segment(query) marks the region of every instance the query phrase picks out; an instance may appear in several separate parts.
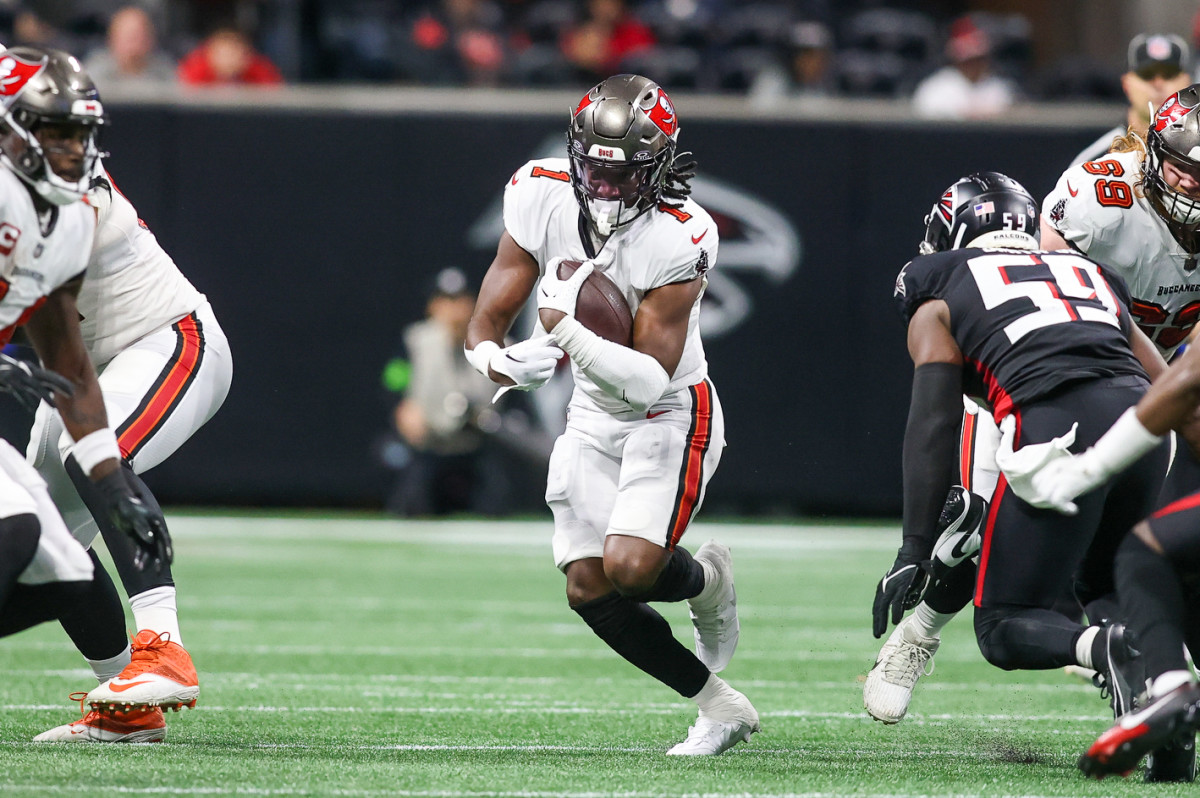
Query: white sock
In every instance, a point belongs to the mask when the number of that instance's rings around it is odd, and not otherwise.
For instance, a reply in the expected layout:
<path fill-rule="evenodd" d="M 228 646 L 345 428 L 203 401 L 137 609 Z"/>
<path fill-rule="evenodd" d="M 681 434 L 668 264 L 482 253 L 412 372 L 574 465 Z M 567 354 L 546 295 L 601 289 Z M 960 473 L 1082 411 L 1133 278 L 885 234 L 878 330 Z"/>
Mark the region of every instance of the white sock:
<path fill-rule="evenodd" d="M 917 605 L 912 616 L 911 627 L 924 638 L 937 638 L 941 631 L 958 613 L 942 613 L 932 610 L 924 601 Z"/>
<path fill-rule="evenodd" d="M 710 563 L 704 560 L 695 560 L 701 565 L 704 576 L 704 586 L 699 594 L 689 600 L 697 604 L 702 604 L 710 602 L 717 586 L 717 573 L 715 567 Z"/>
<path fill-rule="evenodd" d="M 1165 672 L 1154 679 L 1150 689 L 1150 695 L 1154 698 L 1158 698 L 1175 689 L 1182 685 L 1192 681 L 1192 676 L 1190 672 L 1186 670 L 1174 670 Z"/>
<path fill-rule="evenodd" d="M 100 660 L 86 660 L 100 683 L 105 682 L 121 673 L 126 666 L 131 662 L 131 649 L 127 644 L 121 653 L 111 658 Z"/>
<path fill-rule="evenodd" d="M 1093 642 L 1096 637 L 1101 631 L 1100 626 L 1089 626 L 1082 632 L 1075 645 L 1075 653 L 1077 664 L 1087 668 L 1098 669 L 1096 664 L 1092 660 L 1092 648 Z"/>
<path fill-rule="evenodd" d="M 702 714 L 706 714 L 726 703 L 733 691 L 731 687 L 715 674 L 711 674 L 701 691 L 691 698 L 698 706 Z"/>
<path fill-rule="evenodd" d="M 179 645 L 183 645 L 179 627 L 176 600 L 176 588 L 172 586 L 162 586 L 145 591 L 129 598 L 138 631 L 151 630 L 160 634 Z"/>

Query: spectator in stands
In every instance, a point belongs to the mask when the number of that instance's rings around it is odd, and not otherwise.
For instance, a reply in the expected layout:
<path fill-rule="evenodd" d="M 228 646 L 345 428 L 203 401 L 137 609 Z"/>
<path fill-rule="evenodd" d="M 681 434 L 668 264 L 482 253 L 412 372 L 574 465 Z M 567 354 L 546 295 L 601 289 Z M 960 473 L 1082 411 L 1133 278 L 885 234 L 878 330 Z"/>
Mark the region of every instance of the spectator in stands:
<path fill-rule="evenodd" d="M 426 309 L 426 318 L 409 326 L 402 335 L 411 371 L 404 397 L 395 408 L 393 421 L 395 429 L 412 454 L 387 503 L 388 510 L 404 517 L 470 511 L 497 515 L 505 506 L 504 467 L 487 463 L 486 432 L 498 431 L 501 421 L 490 403 L 496 386 L 470 365 L 463 354 L 468 324 L 476 299 L 462 270 L 450 267 L 438 273 Z"/>
<path fill-rule="evenodd" d="M 4 44 L 30 45 L 73 52 L 75 43 L 62 29 L 46 16 L 38 13 L 31 5 L 25 4 L 14 14 L 12 41 Z"/>
<path fill-rule="evenodd" d="M 180 62 L 178 70 L 179 81 L 188 85 L 277 85 L 283 82 L 281 73 L 268 58 L 255 50 L 249 37 L 236 27 L 219 27 Z"/>
<path fill-rule="evenodd" d="M 1114 140 L 1125 135 L 1128 129 L 1145 139 L 1151 114 L 1173 93 L 1192 84 L 1191 57 L 1187 43 L 1180 36 L 1169 34 L 1143 34 L 1136 35 L 1130 42 L 1127 55 L 1128 71 L 1121 76 L 1122 89 L 1129 101 L 1125 121 L 1104 134 L 1077 155 L 1072 164 L 1095 160 L 1107 153 Z"/>
<path fill-rule="evenodd" d="M 799 97 L 824 97 L 833 93 L 834 87 L 830 69 L 832 50 L 832 36 L 827 26 L 818 21 L 804 20 L 794 24 L 789 32 L 784 64 L 778 67 L 764 69 L 756 78 L 750 90 L 751 99 L 757 102 L 768 102 L 788 96 Z"/>
<path fill-rule="evenodd" d="M 581 77 L 588 81 L 598 81 L 610 75 L 621 71 L 620 64 L 624 57 L 634 52 L 654 46 L 657 40 L 651 29 L 635 17 L 626 5 L 625 0 L 588 0 L 585 20 L 566 32 L 561 45 L 564 56 L 580 73 Z"/>
<path fill-rule="evenodd" d="M 991 47 L 986 34 L 967 16 L 953 22 L 945 52 L 950 63 L 919 82 L 913 97 L 914 109 L 917 115 L 928 118 L 957 119 L 977 119 L 999 116 L 1013 104 L 1016 94 L 1015 88 L 1010 82 L 992 74 L 990 61 Z"/>
<path fill-rule="evenodd" d="M 174 59 L 157 48 L 157 37 L 154 23 L 144 10 L 136 6 L 127 6 L 118 10 L 111 18 L 107 33 L 107 46 L 92 53 L 87 60 L 87 69 L 101 90 L 137 86 L 148 87 L 176 82 L 176 65 Z"/>
<path fill-rule="evenodd" d="M 410 77 L 422 83 L 490 86 L 499 84 L 508 61 L 508 54 L 501 33 L 504 15 L 496 5 L 486 0 L 440 0 L 419 14 L 409 28 L 407 46 L 400 57 L 402 69 Z"/>

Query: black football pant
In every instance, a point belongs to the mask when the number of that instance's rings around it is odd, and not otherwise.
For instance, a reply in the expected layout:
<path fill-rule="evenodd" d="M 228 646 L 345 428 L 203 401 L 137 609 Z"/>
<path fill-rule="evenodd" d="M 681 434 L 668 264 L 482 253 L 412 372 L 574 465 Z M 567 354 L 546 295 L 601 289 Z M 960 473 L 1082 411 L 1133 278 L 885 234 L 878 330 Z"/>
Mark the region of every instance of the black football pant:
<path fill-rule="evenodd" d="M 1074 645 L 1083 626 L 1052 608 L 1076 575 L 1076 593 L 1086 608 L 1095 601 L 1110 599 L 1115 590 L 1113 567 L 1116 551 L 1126 533 L 1155 507 L 1170 456 L 1166 441 L 1111 482 L 1075 500 L 1080 510 L 1074 517 L 1035 508 L 1016 496 L 1001 475 L 985 528 L 974 595 L 976 637 L 985 659 L 1003 669 L 1047 669 L 1075 663 Z M 1131 376 L 1083 381 L 1014 410 L 1017 421 L 1016 447 L 1045 442 L 1066 432 L 1075 421 L 1079 423 L 1072 451 L 1078 453 L 1094 443 L 1146 390 L 1146 381 Z"/>

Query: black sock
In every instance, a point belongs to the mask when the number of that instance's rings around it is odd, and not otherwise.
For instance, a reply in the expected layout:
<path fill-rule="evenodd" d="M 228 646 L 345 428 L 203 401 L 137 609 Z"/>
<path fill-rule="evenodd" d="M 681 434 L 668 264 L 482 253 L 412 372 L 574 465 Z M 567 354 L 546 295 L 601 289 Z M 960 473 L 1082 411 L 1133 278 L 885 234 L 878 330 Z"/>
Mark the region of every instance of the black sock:
<path fill-rule="evenodd" d="M 676 602 L 692 598 L 699 594 L 704 586 L 704 574 L 702 565 L 694 559 L 686 549 L 676 546 L 655 583 L 645 594 L 636 597 L 637 601 Z"/>
<path fill-rule="evenodd" d="M 149 563 L 143 571 L 133 566 L 138 545 L 126 534 L 113 526 L 108 517 L 106 504 L 91 479 L 84 474 L 73 456 L 68 456 L 64 465 L 78 493 L 96 522 L 109 552 L 127 595 L 132 596 L 157 587 L 174 585 L 169 565 L 160 561 L 157 566 Z M 157 502 L 146 486 L 127 464 L 122 464 L 126 477 L 135 487 L 140 498 L 152 509 L 159 510 Z"/>
<path fill-rule="evenodd" d="M 36 555 L 41 527 L 36 515 L 29 513 L 23 513 L 0 519 L 0 608 L 4 607 L 7 599 L 17 584 L 17 580 Z"/>
<path fill-rule="evenodd" d="M 1172 565 L 1164 556 L 1157 554 L 1134 534 L 1128 534 L 1118 549 L 1116 560 L 1116 581 L 1122 612 L 1135 635 L 1146 673 L 1151 679 L 1169 670 L 1187 670 L 1187 664 L 1183 654 L 1183 632 L 1186 613 L 1186 606 L 1181 583 Z"/>
<path fill-rule="evenodd" d="M 127 645 L 123 605 L 110 576 L 104 568 L 94 551 L 89 550 L 94 568 L 94 575 L 85 597 L 59 616 L 60 623 L 82 655 L 89 660 L 103 660 L 118 655 Z"/>
<path fill-rule="evenodd" d="M 977 572 L 976 564 L 971 559 L 966 559 L 948 571 L 944 577 L 928 589 L 923 600 L 933 611 L 944 614 L 956 614 L 972 602 Z"/>
<path fill-rule="evenodd" d="M 694 654 L 675 639 L 666 620 L 646 604 L 624 597 L 615 591 L 606 595 L 581 604 L 573 608 L 603 641 L 629 662 L 686 697 L 692 697 L 700 692 L 710 675 L 707 667 L 696 658 Z"/>

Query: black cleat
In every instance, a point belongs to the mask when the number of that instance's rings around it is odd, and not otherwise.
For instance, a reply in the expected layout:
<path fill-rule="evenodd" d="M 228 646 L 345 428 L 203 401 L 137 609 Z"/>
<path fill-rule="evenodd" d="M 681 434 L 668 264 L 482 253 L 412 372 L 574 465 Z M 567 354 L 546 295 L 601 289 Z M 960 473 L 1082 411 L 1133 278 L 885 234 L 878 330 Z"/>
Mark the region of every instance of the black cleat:
<path fill-rule="evenodd" d="M 1195 747 L 1196 737 L 1195 731 L 1191 730 L 1174 739 L 1171 743 L 1151 752 L 1146 761 L 1145 782 L 1194 782 L 1196 773 L 1196 751 Z"/>
<path fill-rule="evenodd" d="M 1119 622 L 1101 628 L 1095 641 L 1093 658 L 1097 666 L 1097 674 L 1092 680 L 1101 690 L 1102 697 L 1108 698 L 1116 719 L 1134 710 L 1134 699 L 1139 688 L 1145 684 L 1144 672 L 1134 633 Z M 1095 649 L 1097 644 L 1100 648 L 1098 653 Z"/>

